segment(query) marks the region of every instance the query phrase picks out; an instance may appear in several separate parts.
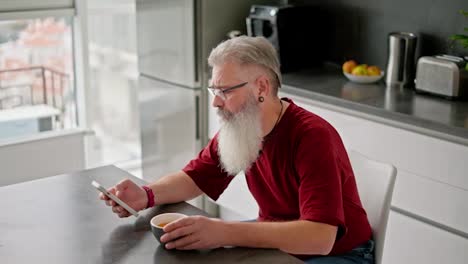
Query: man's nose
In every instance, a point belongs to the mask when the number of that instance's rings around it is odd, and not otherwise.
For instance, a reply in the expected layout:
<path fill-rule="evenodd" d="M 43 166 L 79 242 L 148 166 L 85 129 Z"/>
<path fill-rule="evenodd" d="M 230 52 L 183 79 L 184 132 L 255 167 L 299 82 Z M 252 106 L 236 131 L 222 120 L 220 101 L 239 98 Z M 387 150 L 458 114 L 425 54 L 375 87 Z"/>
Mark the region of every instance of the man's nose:
<path fill-rule="evenodd" d="M 224 102 L 219 96 L 215 95 L 213 96 L 212 105 L 214 107 L 219 107 L 223 106 Z"/>

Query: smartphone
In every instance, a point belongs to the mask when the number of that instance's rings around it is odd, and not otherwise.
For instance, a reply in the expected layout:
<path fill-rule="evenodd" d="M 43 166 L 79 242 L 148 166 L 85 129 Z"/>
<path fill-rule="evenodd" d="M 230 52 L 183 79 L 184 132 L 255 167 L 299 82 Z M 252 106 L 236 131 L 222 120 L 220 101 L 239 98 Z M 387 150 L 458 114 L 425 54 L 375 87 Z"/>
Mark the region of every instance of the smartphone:
<path fill-rule="evenodd" d="M 97 182 L 96 181 L 92 181 L 92 185 L 98 190 L 111 199 L 121 206 L 129 212 L 136 217 L 138 217 L 138 212 L 133 209 L 128 205 L 117 197 L 111 193 L 107 191 L 107 189 L 102 186 Z"/>

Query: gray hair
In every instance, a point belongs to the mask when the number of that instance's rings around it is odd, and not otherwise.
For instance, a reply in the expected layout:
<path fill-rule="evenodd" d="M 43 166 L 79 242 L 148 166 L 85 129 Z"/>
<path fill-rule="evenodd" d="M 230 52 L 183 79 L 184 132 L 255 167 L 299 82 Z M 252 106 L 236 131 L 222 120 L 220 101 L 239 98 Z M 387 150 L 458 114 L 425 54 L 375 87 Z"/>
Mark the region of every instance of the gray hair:
<path fill-rule="evenodd" d="M 281 85 L 282 79 L 281 77 L 279 60 L 275 49 L 269 41 L 263 37 L 256 37 L 240 36 L 224 41 L 212 50 L 208 58 L 208 63 L 210 67 L 222 64 L 229 61 L 233 61 L 238 63 L 241 65 L 247 64 L 248 65 L 257 65 L 267 70 L 270 81 L 273 85 L 273 94 L 277 96 L 278 89 Z"/>

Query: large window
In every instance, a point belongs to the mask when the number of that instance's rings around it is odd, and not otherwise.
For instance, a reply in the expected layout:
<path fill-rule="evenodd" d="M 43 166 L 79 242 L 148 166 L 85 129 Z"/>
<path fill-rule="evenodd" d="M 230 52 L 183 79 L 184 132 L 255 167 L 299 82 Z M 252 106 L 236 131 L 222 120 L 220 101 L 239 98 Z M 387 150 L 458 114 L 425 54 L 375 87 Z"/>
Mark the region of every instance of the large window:
<path fill-rule="evenodd" d="M 24 135 L 37 134 L 42 131 L 59 130 L 76 127 L 88 129 L 94 131 L 94 136 L 86 137 L 87 166 L 90 167 L 119 162 L 123 166 L 139 168 L 140 150 L 139 122 L 136 95 L 138 75 L 137 66 L 136 41 L 135 0 L 0 0 L 0 141 Z"/>
<path fill-rule="evenodd" d="M 93 99 L 90 120 L 90 125 L 96 136 L 93 146 L 94 154 L 91 166 L 108 164 L 113 163 L 125 169 L 139 168 L 139 161 L 141 156 L 139 120 L 136 92 L 138 81 L 138 73 L 136 47 L 136 19 L 135 0 L 88 0 L 88 14 L 89 58 L 90 95 Z"/>
<path fill-rule="evenodd" d="M 12 137 L 44 131 L 74 127 L 77 125 L 76 102 L 74 82 L 73 44 L 72 23 L 71 18 L 61 17 L 47 17 L 43 18 L 7 20 L 0 21 L 0 138 Z"/>

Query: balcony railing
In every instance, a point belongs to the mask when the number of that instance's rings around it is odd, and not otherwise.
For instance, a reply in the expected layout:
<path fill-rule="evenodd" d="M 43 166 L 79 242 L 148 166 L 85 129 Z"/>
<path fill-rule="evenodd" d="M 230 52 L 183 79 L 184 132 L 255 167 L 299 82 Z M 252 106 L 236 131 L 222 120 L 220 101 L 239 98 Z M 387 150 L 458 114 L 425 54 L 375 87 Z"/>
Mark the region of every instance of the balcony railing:
<path fill-rule="evenodd" d="M 35 67 L 30 67 L 2 70 L 0 70 L 0 109 L 11 108 L 17 107 L 23 105 L 46 104 L 63 110 L 64 100 L 64 91 L 67 87 L 69 79 L 68 74 L 43 66 L 33 66 Z"/>

